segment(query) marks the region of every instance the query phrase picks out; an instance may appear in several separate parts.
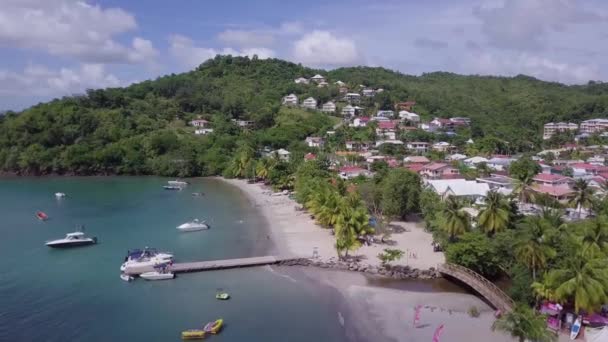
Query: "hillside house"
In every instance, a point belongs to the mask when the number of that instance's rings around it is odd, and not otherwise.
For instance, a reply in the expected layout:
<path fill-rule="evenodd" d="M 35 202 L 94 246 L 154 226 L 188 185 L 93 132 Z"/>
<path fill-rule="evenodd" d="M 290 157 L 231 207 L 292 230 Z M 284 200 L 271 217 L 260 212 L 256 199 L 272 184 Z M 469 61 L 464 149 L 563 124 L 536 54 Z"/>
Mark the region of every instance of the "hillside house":
<path fill-rule="evenodd" d="M 344 107 L 343 107 L 341 111 L 341 115 L 351 117 L 355 116 L 356 112 L 355 107 L 353 107 L 353 106 L 349 104 Z"/>
<path fill-rule="evenodd" d="M 446 142 L 437 142 L 432 145 L 432 149 L 439 152 L 446 152 L 450 151 L 453 147 L 452 145 Z"/>
<path fill-rule="evenodd" d="M 343 179 L 352 179 L 361 176 L 368 177 L 373 176 L 371 172 L 363 168 L 356 166 L 344 166 L 346 167 L 341 167 L 339 170 L 339 176 Z"/>
<path fill-rule="evenodd" d="M 352 125 L 354 127 L 367 127 L 367 125 L 371 119 L 368 117 L 358 117 L 354 119 Z"/>
<path fill-rule="evenodd" d="M 376 92 L 374 89 L 368 88 L 366 88 L 362 90 L 362 95 L 366 97 L 371 97 L 375 96 Z"/>
<path fill-rule="evenodd" d="M 324 139 L 320 137 L 307 137 L 305 141 L 308 147 L 316 148 L 320 148 L 323 147 L 324 143 Z"/>
<path fill-rule="evenodd" d="M 279 160 L 286 161 L 286 162 L 289 161 L 291 153 L 290 152 L 282 148 L 280 149 L 273 152 L 275 153 Z"/>
<path fill-rule="evenodd" d="M 190 125 L 194 127 L 204 128 L 209 126 L 209 121 L 202 119 L 198 119 L 190 121 Z"/>
<path fill-rule="evenodd" d="M 488 161 L 488 159 L 484 157 L 476 156 L 464 160 L 464 164 L 468 166 L 469 167 L 476 167 L 478 164 L 483 163 L 487 163 Z"/>
<path fill-rule="evenodd" d="M 444 199 L 450 196 L 461 198 L 465 198 L 473 201 L 477 201 L 485 198 L 490 189 L 487 183 L 478 183 L 475 181 L 468 181 L 464 179 L 449 179 L 445 180 L 426 180 L 427 186 L 437 193 L 440 197 Z"/>
<path fill-rule="evenodd" d="M 423 156 L 408 156 L 403 159 L 404 163 L 412 163 L 426 164 L 430 163 L 430 161 L 427 157 Z"/>
<path fill-rule="evenodd" d="M 550 138 L 554 135 L 558 133 L 569 132 L 576 132 L 579 128 L 577 124 L 573 123 L 569 123 L 563 122 L 555 123 L 551 122 L 544 125 L 543 134 L 543 139 L 546 140 Z"/>
<path fill-rule="evenodd" d="M 414 101 L 405 101 L 407 102 L 403 102 L 397 103 L 395 105 L 395 109 L 397 110 L 412 111 L 413 106 L 417 103 Z"/>
<path fill-rule="evenodd" d="M 290 94 L 282 98 L 282 104 L 288 106 L 297 106 L 298 104 L 298 97 L 294 94 Z"/>
<path fill-rule="evenodd" d="M 338 90 L 340 94 L 344 94 L 348 93 L 349 90 L 348 87 L 344 86 L 340 86 L 338 89 Z"/>
<path fill-rule="evenodd" d="M 302 102 L 302 107 L 308 109 L 317 109 L 317 100 L 312 97 L 309 97 Z"/>
<path fill-rule="evenodd" d="M 213 133 L 214 130 L 211 128 L 198 128 L 200 129 L 196 129 L 194 132 L 195 135 L 206 135 L 212 133 Z"/>
<path fill-rule="evenodd" d="M 467 156 L 463 154 L 456 153 L 451 155 L 450 155 L 446 157 L 446 160 L 449 161 L 459 161 L 467 159 Z"/>
<path fill-rule="evenodd" d="M 309 80 L 305 78 L 301 77 L 297 78 L 293 81 L 297 84 L 309 84 Z"/>
<path fill-rule="evenodd" d="M 350 103 L 351 104 L 356 104 L 360 103 L 361 97 L 362 96 L 358 93 L 346 93 L 344 96 L 344 100 Z"/>
<path fill-rule="evenodd" d="M 324 77 L 318 74 L 314 76 L 310 79 L 310 80 L 316 83 L 326 82 L 324 81 L 326 81 Z"/>
<path fill-rule="evenodd" d="M 544 173 L 540 173 L 535 176 L 534 175 L 533 180 L 534 184 L 538 185 L 547 186 L 562 186 L 571 184 L 573 181 L 571 178 L 559 175 L 550 174 Z"/>
<path fill-rule="evenodd" d="M 433 179 L 437 179 L 442 178 L 443 175 L 459 175 L 459 170 L 445 163 L 431 163 L 424 166 L 420 172 L 421 176 L 427 178 Z"/>
<path fill-rule="evenodd" d="M 505 171 L 507 170 L 509 165 L 515 160 L 511 158 L 497 157 L 496 157 L 489 159 L 487 162 L 488 167 L 498 171 Z"/>
<path fill-rule="evenodd" d="M 470 118 L 462 117 L 454 117 L 449 120 L 456 126 L 469 126 L 471 122 L 471 120 Z"/>
<path fill-rule="evenodd" d="M 322 108 L 322 112 L 329 113 L 334 113 L 336 110 L 336 106 L 334 102 L 330 101 L 326 102 L 328 103 L 323 104 Z"/>
<path fill-rule="evenodd" d="M 546 195 L 560 202 L 564 203 L 574 197 L 576 193 L 573 189 L 568 186 L 563 185 L 559 186 L 537 185 L 530 188 L 537 193 Z"/>
<path fill-rule="evenodd" d="M 399 117 L 403 120 L 409 121 L 413 123 L 419 123 L 420 121 L 420 117 L 418 114 L 406 111 L 400 111 L 399 113 Z"/>
<path fill-rule="evenodd" d="M 324 82 L 319 82 L 317 86 L 319 88 L 327 87 L 329 84 L 327 82 L 323 81 Z"/>
<path fill-rule="evenodd" d="M 429 143 L 425 142 L 408 142 L 406 146 L 409 150 L 415 151 L 417 153 L 424 153 L 428 152 L 429 148 Z"/>
<path fill-rule="evenodd" d="M 345 144 L 346 149 L 350 151 L 364 151 L 368 150 L 371 145 L 369 142 L 350 141 L 346 141 Z"/>
<path fill-rule="evenodd" d="M 503 194 L 513 189 L 515 185 L 515 180 L 509 177 L 495 174 L 492 174 L 488 177 L 483 177 L 475 179 L 479 183 L 487 183 L 491 190 L 500 190 Z"/>
<path fill-rule="evenodd" d="M 339 80 L 333 83 L 339 87 L 342 87 L 346 85 L 346 83 Z"/>
<path fill-rule="evenodd" d="M 311 153 L 307 153 L 304 157 L 305 161 L 309 161 L 316 160 L 316 158 L 317 158 L 315 154 Z"/>
<path fill-rule="evenodd" d="M 247 120 L 243 120 L 231 119 L 231 123 L 232 122 L 236 125 L 241 128 L 247 128 L 251 127 L 256 123 L 253 121 Z"/>
<path fill-rule="evenodd" d="M 454 123 L 449 119 L 440 118 L 436 118 L 430 122 L 430 125 L 437 127 L 444 130 L 452 130 L 454 127 Z"/>
<path fill-rule="evenodd" d="M 376 133 L 378 137 L 378 138 L 391 140 L 395 140 L 396 138 L 396 131 L 397 123 L 394 121 L 381 121 L 377 123 Z"/>
<path fill-rule="evenodd" d="M 379 110 L 376 115 L 378 117 L 383 117 L 392 119 L 394 116 L 394 112 L 391 110 Z"/>

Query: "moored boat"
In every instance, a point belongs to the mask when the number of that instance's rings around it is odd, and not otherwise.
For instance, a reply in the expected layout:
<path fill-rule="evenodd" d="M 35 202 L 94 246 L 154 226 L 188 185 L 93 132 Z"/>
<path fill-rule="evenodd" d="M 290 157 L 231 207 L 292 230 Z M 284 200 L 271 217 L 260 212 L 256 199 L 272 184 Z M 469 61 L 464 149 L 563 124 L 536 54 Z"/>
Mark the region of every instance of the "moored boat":
<path fill-rule="evenodd" d="M 175 274 L 171 272 L 166 270 L 166 266 L 154 271 L 141 273 L 140 277 L 147 280 L 164 280 L 173 279 L 175 278 Z"/>
<path fill-rule="evenodd" d="M 167 182 L 169 186 L 178 186 L 183 187 L 188 185 L 189 183 L 184 181 L 176 180 L 172 180 L 174 181 L 169 181 Z"/>
<path fill-rule="evenodd" d="M 168 185 L 166 185 L 162 187 L 166 190 L 182 190 L 182 187 L 178 186 Z"/>
<path fill-rule="evenodd" d="M 189 329 L 191 330 L 186 330 L 181 332 L 181 338 L 185 340 L 196 339 L 202 339 L 205 337 L 205 333 L 206 334 L 204 330 L 196 329 Z"/>
<path fill-rule="evenodd" d="M 205 230 L 210 228 L 208 224 L 207 225 L 205 221 L 200 221 L 197 219 L 195 219 L 189 222 L 188 222 L 176 227 L 178 230 L 186 232 L 189 231 L 194 231 Z"/>
<path fill-rule="evenodd" d="M 97 237 L 86 237 L 82 231 L 77 231 L 79 232 L 68 233 L 64 239 L 58 239 L 46 242 L 46 246 L 54 248 L 65 248 L 82 246 L 96 244 L 97 242 Z"/>
<path fill-rule="evenodd" d="M 158 252 L 156 249 L 147 247 L 142 250 L 141 249 L 129 250 L 120 269 L 121 272 L 125 272 L 128 268 L 139 269 L 149 267 L 153 267 L 173 262 L 173 254 L 166 252 Z"/>
<path fill-rule="evenodd" d="M 121 273 L 120 276 L 121 279 L 127 282 L 133 281 L 134 279 L 135 278 L 124 273 Z"/>
<path fill-rule="evenodd" d="M 66 197 L 66 194 L 62 192 L 57 192 L 56 194 L 55 192 L 55 197 L 58 198 L 62 198 Z"/>
<path fill-rule="evenodd" d="M 227 300 L 231 297 L 230 296 L 228 293 L 224 292 L 220 292 L 216 294 L 216 299 L 221 300 Z"/>
<path fill-rule="evenodd" d="M 218 320 L 211 322 L 207 323 L 204 327 L 203 330 L 207 333 L 217 334 L 221 329 L 223 325 L 223 319 L 218 319 Z"/>
<path fill-rule="evenodd" d="M 41 211 L 37 211 L 36 214 L 36 216 L 39 220 L 44 221 L 48 220 L 48 218 L 49 218 L 47 214 Z"/>

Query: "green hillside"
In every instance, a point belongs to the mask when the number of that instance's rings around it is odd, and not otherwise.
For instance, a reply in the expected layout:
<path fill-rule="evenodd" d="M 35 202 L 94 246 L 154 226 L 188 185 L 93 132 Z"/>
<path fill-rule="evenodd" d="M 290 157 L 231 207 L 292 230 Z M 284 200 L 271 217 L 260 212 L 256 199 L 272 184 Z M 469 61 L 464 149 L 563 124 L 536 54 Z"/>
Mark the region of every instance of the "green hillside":
<path fill-rule="evenodd" d="M 277 59 L 263 60 L 225 56 L 219 56 L 202 64 L 194 71 L 176 75 L 169 75 L 123 88 L 86 91 L 86 95 L 59 99 L 27 109 L 20 113 L 9 113 L 0 119 L 0 170 L 32 174 L 62 173 L 91 174 L 154 174 L 183 176 L 219 174 L 224 170 L 235 151 L 243 145 L 256 149 L 267 146 L 305 152 L 302 142 L 307 135 L 321 134 L 339 120 L 318 112 L 281 108 L 281 96 L 294 93 L 303 98 L 313 96 L 321 103 L 338 97 L 338 89 L 332 83 L 342 79 L 352 90 L 361 84 L 386 90 L 364 104 L 368 111 L 392 107 L 395 102 L 413 100 L 417 102 L 415 109 L 424 118 L 456 116 L 467 116 L 473 120 L 471 131 L 473 138 L 491 135 L 509 141 L 514 151 L 539 147 L 542 124 L 549 121 L 566 120 L 579 121 L 593 117 L 606 117 L 608 109 L 608 85 L 569 86 L 546 82 L 523 76 L 511 78 L 497 77 L 463 76 L 447 73 L 430 73 L 419 77 L 409 76 L 381 68 L 343 68 L 330 71 L 316 70 Z M 186 123 L 198 117 L 210 120 L 215 132 L 207 136 L 195 136 Z M 294 84 L 293 80 L 299 76 L 309 77 L 317 73 L 326 75 L 331 86 L 326 88 Z M 253 120 L 255 126 L 243 130 L 232 124 L 229 119 Z"/>

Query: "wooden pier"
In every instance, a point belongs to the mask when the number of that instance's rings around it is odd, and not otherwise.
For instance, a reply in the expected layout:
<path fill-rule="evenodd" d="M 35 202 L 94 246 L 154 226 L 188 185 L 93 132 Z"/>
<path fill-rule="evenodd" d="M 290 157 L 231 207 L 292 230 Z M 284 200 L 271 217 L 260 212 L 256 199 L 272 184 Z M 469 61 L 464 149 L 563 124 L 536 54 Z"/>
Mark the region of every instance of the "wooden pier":
<path fill-rule="evenodd" d="M 195 272 L 245 267 L 249 267 L 276 264 L 283 261 L 291 260 L 293 258 L 273 256 L 263 256 L 259 257 L 255 257 L 234 259 L 230 259 L 194 262 L 174 263 L 166 268 L 167 270 L 176 273 Z M 126 268 L 125 273 L 132 275 L 136 275 L 154 270 L 153 266 L 146 266 L 140 267 L 135 266 Z"/>

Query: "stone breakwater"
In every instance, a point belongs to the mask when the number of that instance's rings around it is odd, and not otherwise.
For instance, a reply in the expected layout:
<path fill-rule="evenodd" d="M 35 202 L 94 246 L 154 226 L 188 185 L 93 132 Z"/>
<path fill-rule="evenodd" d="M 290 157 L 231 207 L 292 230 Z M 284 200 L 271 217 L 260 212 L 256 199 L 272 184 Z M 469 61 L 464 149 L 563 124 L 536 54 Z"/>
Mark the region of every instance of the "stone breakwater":
<path fill-rule="evenodd" d="M 283 266 L 299 266 L 314 267 L 347 271 L 357 272 L 397 279 L 433 279 L 441 277 L 441 274 L 433 267 L 425 270 L 421 270 L 416 268 L 411 268 L 408 266 L 377 266 L 369 265 L 355 261 L 346 261 L 336 260 L 333 258 L 328 261 L 321 261 L 305 258 L 292 259 L 279 262 L 278 265 Z"/>

